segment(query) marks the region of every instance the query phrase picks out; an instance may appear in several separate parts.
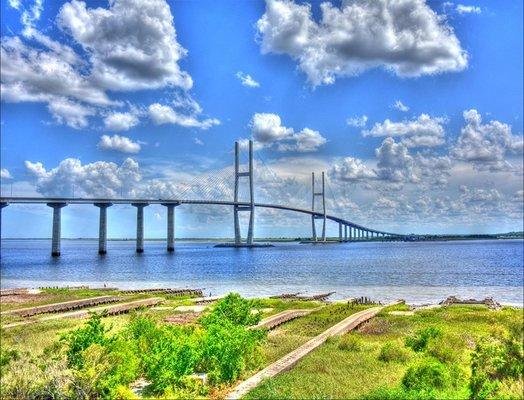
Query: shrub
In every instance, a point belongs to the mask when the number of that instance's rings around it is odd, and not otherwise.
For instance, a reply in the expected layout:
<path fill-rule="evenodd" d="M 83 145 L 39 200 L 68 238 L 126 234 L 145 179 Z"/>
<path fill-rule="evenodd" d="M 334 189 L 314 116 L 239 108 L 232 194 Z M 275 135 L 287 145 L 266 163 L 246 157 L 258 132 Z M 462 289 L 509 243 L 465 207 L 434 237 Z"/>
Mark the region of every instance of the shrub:
<path fill-rule="evenodd" d="M 257 360 L 257 348 L 261 339 L 265 336 L 263 331 L 247 330 L 243 326 L 235 325 L 228 320 L 208 325 L 204 344 L 203 363 L 205 369 L 208 373 L 211 381 L 216 383 L 233 381 L 237 379 L 242 371 L 251 363 L 256 364 Z"/>
<path fill-rule="evenodd" d="M 166 326 L 158 325 L 148 317 L 135 317 L 130 323 L 128 328 L 131 337 L 135 339 L 135 350 L 141 361 L 141 365 L 146 378 L 151 381 L 151 388 L 153 392 L 162 393 L 169 388 L 180 383 L 183 377 L 193 373 L 202 360 L 203 335 L 201 330 L 179 326 Z"/>
<path fill-rule="evenodd" d="M 66 353 L 69 367 L 81 368 L 83 363 L 82 352 L 93 344 L 106 345 L 108 344 L 110 340 L 107 336 L 109 329 L 104 327 L 101 320 L 102 315 L 100 314 L 93 313 L 85 326 L 77 329 L 67 334 L 63 335 L 61 339 L 66 343 L 67 349 Z"/>
<path fill-rule="evenodd" d="M 379 354 L 378 359 L 382 361 L 387 362 L 394 361 L 402 363 L 407 361 L 411 357 L 408 351 L 397 343 L 395 342 L 386 342 L 382 347 Z"/>
<path fill-rule="evenodd" d="M 338 344 L 338 348 L 341 350 L 357 352 L 360 352 L 363 348 L 363 342 L 361 338 L 355 335 L 348 334 L 341 337 Z"/>
<path fill-rule="evenodd" d="M 26 357 L 21 357 L 11 362 L 6 372 L 2 374 L 1 385 L 1 398 L 13 400 L 37 399 L 50 399 L 71 398 L 70 394 L 71 378 L 71 371 L 67 369 L 65 360 L 58 361 L 37 359 L 33 360 Z"/>
<path fill-rule="evenodd" d="M 408 368 L 402 380 L 403 387 L 407 390 L 413 390 L 418 392 L 427 393 L 433 392 L 436 390 L 442 390 L 451 384 L 449 373 L 444 364 L 434 360 L 427 359 L 419 363 Z"/>
<path fill-rule="evenodd" d="M 463 340 L 456 336 L 450 335 L 445 335 L 430 341 L 427 347 L 427 353 L 431 355 L 443 363 L 451 364 L 453 363 L 457 363 L 462 357 L 465 346 L 465 344 Z"/>
<path fill-rule="evenodd" d="M 479 399 L 491 398 L 499 394 L 502 384 L 505 386 L 511 386 L 510 382 L 522 379 L 524 364 L 524 358 L 522 336 L 522 331 L 520 325 L 514 324 L 509 327 L 509 332 L 500 335 L 483 338 L 477 345 L 472 355 L 470 386 L 471 394 L 472 398 Z"/>
<path fill-rule="evenodd" d="M 83 361 L 82 368 L 74 371 L 74 387 L 75 397 L 80 398 L 94 398 L 98 397 L 109 398 L 116 398 L 119 393 L 139 376 L 139 363 L 137 358 L 127 343 L 120 339 L 114 341 L 107 347 L 103 347 L 98 344 L 93 344 L 83 351 L 82 357 Z"/>
<path fill-rule="evenodd" d="M 405 346 L 412 348 L 414 351 L 419 352 L 423 351 L 426 349 L 430 339 L 442 336 L 442 331 L 438 328 L 430 326 L 424 329 L 418 331 L 413 335 L 407 338 L 405 342 Z"/>
<path fill-rule="evenodd" d="M 223 299 L 219 300 L 211 312 L 201 319 L 201 323 L 205 326 L 215 323 L 220 323 L 228 321 L 235 325 L 249 326 L 257 324 L 260 320 L 262 316 L 260 312 L 256 313 L 252 313 L 253 308 L 257 305 L 254 301 L 245 299 L 236 293 L 230 293 Z"/>

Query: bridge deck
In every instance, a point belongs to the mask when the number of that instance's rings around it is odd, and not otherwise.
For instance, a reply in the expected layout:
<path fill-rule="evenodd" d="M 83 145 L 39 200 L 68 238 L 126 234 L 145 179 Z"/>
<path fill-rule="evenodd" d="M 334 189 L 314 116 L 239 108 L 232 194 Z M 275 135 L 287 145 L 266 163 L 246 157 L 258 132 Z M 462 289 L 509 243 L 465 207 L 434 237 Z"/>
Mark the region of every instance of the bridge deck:
<path fill-rule="evenodd" d="M 120 199 L 98 198 L 75 198 L 57 197 L 53 198 L 31 197 L 0 197 L 0 203 L 9 204 L 45 204 L 50 203 L 83 204 L 105 203 L 116 204 L 159 204 L 163 205 L 172 204 L 179 205 L 184 204 L 203 205 L 236 206 L 250 206 L 250 202 L 239 202 L 224 200 L 205 200 L 183 199 Z M 377 230 L 363 226 L 342 218 L 331 215 L 326 215 L 326 218 L 332 221 L 358 229 L 372 233 L 394 236 L 403 236 L 395 233 Z M 269 208 L 301 213 L 314 216 L 323 216 L 323 213 L 316 211 L 282 205 L 265 203 L 254 203 L 254 206 L 260 208 Z"/>

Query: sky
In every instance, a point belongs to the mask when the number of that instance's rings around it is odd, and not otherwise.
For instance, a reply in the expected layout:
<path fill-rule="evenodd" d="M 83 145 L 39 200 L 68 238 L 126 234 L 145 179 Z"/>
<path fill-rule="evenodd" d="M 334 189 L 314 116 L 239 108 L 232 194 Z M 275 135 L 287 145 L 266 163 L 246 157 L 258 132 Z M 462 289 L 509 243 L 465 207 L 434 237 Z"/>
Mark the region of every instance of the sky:
<path fill-rule="evenodd" d="M 67 197 L 233 199 L 233 143 L 239 140 L 244 159 L 248 139 L 255 140 L 255 200 L 311 208 L 311 172 L 326 174 L 326 206 L 329 213 L 375 229 L 403 233 L 490 233 L 523 230 L 523 5 L 521 1 L 481 1 L 365 0 L 317 2 L 291 0 L 231 1 L 113 0 L 82 1 L 8 0 L 1 3 L 1 186 L 2 196 L 63 196 Z M 233 237 L 232 207 L 183 205 L 176 209 L 177 237 Z M 52 210 L 44 205 L 12 205 L 2 210 L 2 237 L 50 237 Z M 255 236 L 310 236 L 310 217 L 289 212 L 256 209 Z M 98 209 L 88 205 L 70 205 L 62 210 L 62 237 L 97 237 Z M 136 210 L 131 206 L 113 206 L 108 211 L 108 237 L 135 237 Z M 160 238 L 166 234 L 166 207 L 151 205 L 145 209 L 145 237 Z M 338 226 L 328 222 L 328 234 L 338 234 Z M 243 183 L 242 199 L 248 194 Z"/>

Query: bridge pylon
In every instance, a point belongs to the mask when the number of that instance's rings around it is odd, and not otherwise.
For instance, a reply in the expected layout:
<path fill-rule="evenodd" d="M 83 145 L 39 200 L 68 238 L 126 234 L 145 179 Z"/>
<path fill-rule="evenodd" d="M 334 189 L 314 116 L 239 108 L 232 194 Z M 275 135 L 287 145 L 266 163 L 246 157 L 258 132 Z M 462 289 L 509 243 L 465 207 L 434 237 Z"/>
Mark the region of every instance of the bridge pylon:
<path fill-rule="evenodd" d="M 248 170 L 242 172 L 240 171 L 239 148 L 239 143 L 235 141 L 235 170 L 234 193 L 234 202 L 238 204 L 239 184 L 240 177 L 247 177 L 249 182 L 249 205 L 242 205 L 234 204 L 234 219 L 235 241 L 235 246 L 241 246 L 242 242 L 239 217 L 239 212 L 245 211 L 249 212 L 249 222 L 246 243 L 249 247 L 253 245 L 254 219 L 255 212 L 254 201 L 253 165 L 253 141 L 249 139 L 248 156 Z"/>
<path fill-rule="evenodd" d="M 322 215 L 317 215 L 313 214 L 311 217 L 312 221 L 312 241 L 318 241 L 317 237 L 315 221 L 317 219 L 322 219 L 323 222 L 322 227 L 322 241 L 326 241 L 326 217 L 325 194 L 325 174 L 326 173 L 322 172 L 322 192 L 315 192 L 315 174 L 316 173 L 312 172 L 312 211 L 315 212 L 315 200 L 317 196 L 321 197 L 322 203 Z"/>

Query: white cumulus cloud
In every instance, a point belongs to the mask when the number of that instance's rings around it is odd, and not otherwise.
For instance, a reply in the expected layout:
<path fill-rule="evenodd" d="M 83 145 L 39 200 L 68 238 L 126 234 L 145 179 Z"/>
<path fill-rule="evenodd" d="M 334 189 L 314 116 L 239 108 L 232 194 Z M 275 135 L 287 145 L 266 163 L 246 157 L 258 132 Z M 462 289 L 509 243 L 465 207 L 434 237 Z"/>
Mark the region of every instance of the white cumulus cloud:
<path fill-rule="evenodd" d="M 240 71 L 236 73 L 236 76 L 240 81 L 242 85 L 248 87 L 252 88 L 256 88 L 260 87 L 260 83 L 255 80 L 251 75 L 243 73 L 244 72 Z"/>
<path fill-rule="evenodd" d="M 446 121 L 446 118 L 436 117 L 432 117 L 426 114 L 422 114 L 415 119 L 398 122 L 393 122 L 388 119 L 381 123 L 376 123 L 371 129 L 362 131 L 364 136 L 381 137 L 394 137 L 399 136 L 403 137 L 402 142 L 408 147 L 432 147 L 442 145 L 444 142 L 445 131 L 443 125 Z"/>
<path fill-rule="evenodd" d="M 523 140 L 522 135 L 513 135 L 511 126 L 496 120 L 483 124 L 481 115 L 476 109 L 465 110 L 463 114 L 466 124 L 461 130 L 461 133 L 456 144 L 452 149 L 452 155 L 458 159 L 470 162 L 478 169 L 484 169 L 499 170 L 508 168 L 510 164 L 505 160 L 506 156 L 512 154 L 521 155 L 523 152 Z"/>
<path fill-rule="evenodd" d="M 188 53 L 178 42 L 170 8 L 166 0 L 114 0 L 109 2 L 109 8 L 88 8 L 85 2 L 74 0 L 63 5 L 58 16 L 59 26 L 67 32 L 90 54 L 93 78 L 100 86 L 114 90 L 127 90 L 148 89 L 172 86 L 188 89 L 192 87 L 193 82 L 188 73 L 180 69 L 178 62 Z"/>
<path fill-rule="evenodd" d="M 184 114 L 170 106 L 156 103 L 150 105 L 148 109 L 149 115 L 152 120 L 156 125 L 169 124 L 173 124 L 185 127 L 192 127 L 206 130 L 221 123 L 217 118 L 209 118 L 201 120 L 198 119 L 197 115 L 191 114 Z"/>
<path fill-rule="evenodd" d="M 363 128 L 365 127 L 368 120 L 368 117 L 365 115 L 363 115 L 359 117 L 352 117 L 347 119 L 346 122 L 347 125 L 353 127 Z"/>
<path fill-rule="evenodd" d="M 114 136 L 102 135 L 98 144 L 98 147 L 104 150 L 112 150 L 121 152 L 126 153 L 138 153 L 141 149 L 140 143 L 134 142 L 129 138 L 124 136 L 120 136 L 115 134 Z"/>
<path fill-rule="evenodd" d="M 307 127 L 298 132 L 291 128 L 283 126 L 279 115 L 271 113 L 255 113 L 252 118 L 250 125 L 252 132 L 252 137 L 255 142 L 255 149 L 258 149 L 275 145 L 278 151 L 284 152 L 288 151 L 307 152 L 313 152 L 326 143 L 326 139 L 319 132 Z"/>
<path fill-rule="evenodd" d="M 403 102 L 399 100 L 398 100 L 394 103 L 393 107 L 398 110 L 404 112 L 410 111 L 408 110 L 410 109 L 407 105 L 403 104 Z"/>
<path fill-rule="evenodd" d="M 13 178 L 9 170 L 5 168 L 1 168 L 0 171 L 0 178 L 3 179 L 13 179 Z"/>
<path fill-rule="evenodd" d="M 137 125 L 139 123 L 139 119 L 137 115 L 133 113 L 127 112 L 116 112 L 105 116 L 104 121 L 105 129 L 112 131 L 126 131 Z"/>
<path fill-rule="evenodd" d="M 290 0 L 266 0 L 266 11 L 257 23 L 258 35 L 262 53 L 287 54 L 297 61 L 299 66 L 313 86 L 334 83 L 337 77 L 355 76 L 370 68 L 383 67 L 399 76 L 414 77 L 453 71 L 461 71 L 467 67 L 468 58 L 453 30 L 447 23 L 444 17 L 433 11 L 425 1 L 417 0 L 390 1 L 386 0 L 366 0 L 344 1 L 340 8 L 328 2 L 321 3 L 321 16 L 318 22 L 313 19 L 310 3 L 300 4 Z"/>
<path fill-rule="evenodd" d="M 109 197 L 114 198 L 122 195 L 133 195 L 137 192 L 135 185 L 139 183 L 141 179 L 138 162 L 128 157 L 120 166 L 111 162 L 99 161 L 83 165 L 80 160 L 73 158 L 67 158 L 60 162 L 58 166 L 52 169 L 48 170 L 39 162 L 34 163 L 26 160 L 25 165 L 29 173 L 34 177 L 37 191 L 45 196 L 71 196 L 74 191 L 76 196 L 93 197 Z"/>

